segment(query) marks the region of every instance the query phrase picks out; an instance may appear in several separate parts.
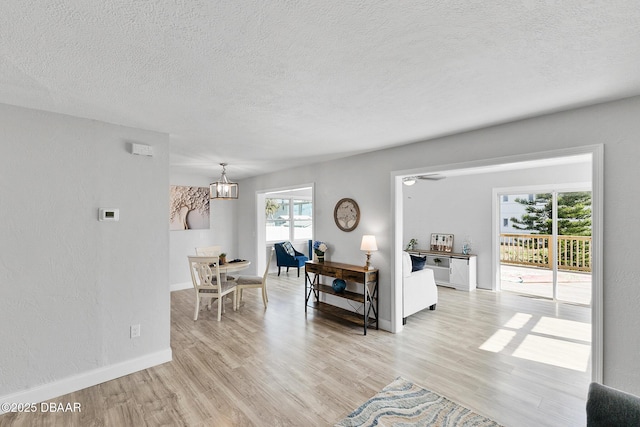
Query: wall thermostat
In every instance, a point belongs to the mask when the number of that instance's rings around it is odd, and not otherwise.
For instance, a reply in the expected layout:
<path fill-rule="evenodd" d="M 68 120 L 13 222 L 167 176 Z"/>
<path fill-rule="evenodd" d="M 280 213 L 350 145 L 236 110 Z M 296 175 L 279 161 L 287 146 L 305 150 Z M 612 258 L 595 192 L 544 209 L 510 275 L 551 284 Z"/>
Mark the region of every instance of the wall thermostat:
<path fill-rule="evenodd" d="M 100 208 L 99 211 L 99 220 L 102 221 L 118 221 L 119 219 L 119 209 L 113 208 Z"/>

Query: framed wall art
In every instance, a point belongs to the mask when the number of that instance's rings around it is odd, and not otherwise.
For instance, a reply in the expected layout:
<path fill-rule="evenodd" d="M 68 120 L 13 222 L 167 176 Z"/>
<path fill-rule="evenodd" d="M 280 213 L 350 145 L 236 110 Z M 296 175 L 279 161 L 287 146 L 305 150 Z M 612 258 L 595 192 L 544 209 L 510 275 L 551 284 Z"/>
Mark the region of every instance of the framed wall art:
<path fill-rule="evenodd" d="M 454 238 L 454 234 L 431 233 L 430 248 L 431 251 L 448 252 L 452 252 Z"/>
<path fill-rule="evenodd" d="M 338 201 L 334 209 L 334 220 L 338 228 L 344 231 L 349 232 L 355 229 L 358 225 L 360 218 L 360 212 L 359 207 L 355 200 L 348 198 L 344 198 Z"/>
<path fill-rule="evenodd" d="M 170 186 L 170 230 L 206 229 L 210 229 L 210 216 L 209 187 Z"/>

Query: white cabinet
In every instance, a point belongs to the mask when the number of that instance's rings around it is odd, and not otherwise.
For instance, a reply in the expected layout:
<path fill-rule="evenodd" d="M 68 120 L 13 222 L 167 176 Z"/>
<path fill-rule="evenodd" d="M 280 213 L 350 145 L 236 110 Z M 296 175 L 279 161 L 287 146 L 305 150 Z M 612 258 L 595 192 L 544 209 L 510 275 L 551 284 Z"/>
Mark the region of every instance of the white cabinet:
<path fill-rule="evenodd" d="M 452 258 L 450 262 L 449 274 L 449 282 L 456 287 L 462 287 L 466 286 L 469 282 L 468 278 L 469 274 L 469 271 L 467 267 L 468 260 L 456 258 Z"/>
<path fill-rule="evenodd" d="M 476 288 L 476 256 L 470 256 L 466 258 L 462 258 L 452 257 L 450 261 L 450 270 L 449 283 L 457 289 L 468 291 L 472 290 Z"/>
<path fill-rule="evenodd" d="M 477 267 L 477 257 L 474 255 L 467 255 L 455 253 L 446 253 L 415 249 L 408 252 L 415 256 L 426 257 L 426 263 L 425 267 L 430 268 L 434 271 L 434 275 L 436 283 L 443 286 L 452 287 L 461 290 L 468 291 L 475 290 L 477 285 L 476 273 Z"/>

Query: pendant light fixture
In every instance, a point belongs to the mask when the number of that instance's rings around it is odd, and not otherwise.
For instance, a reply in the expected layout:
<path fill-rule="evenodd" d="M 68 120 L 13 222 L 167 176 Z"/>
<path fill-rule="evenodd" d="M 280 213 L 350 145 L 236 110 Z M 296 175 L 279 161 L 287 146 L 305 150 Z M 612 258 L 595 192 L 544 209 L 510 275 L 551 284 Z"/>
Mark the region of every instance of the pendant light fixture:
<path fill-rule="evenodd" d="M 234 183 L 229 181 L 226 176 L 226 169 L 227 163 L 219 163 L 223 167 L 221 176 L 219 180 L 215 182 L 210 184 L 210 199 L 230 200 L 234 199 L 238 199 L 238 189 L 239 191 L 238 183 Z"/>

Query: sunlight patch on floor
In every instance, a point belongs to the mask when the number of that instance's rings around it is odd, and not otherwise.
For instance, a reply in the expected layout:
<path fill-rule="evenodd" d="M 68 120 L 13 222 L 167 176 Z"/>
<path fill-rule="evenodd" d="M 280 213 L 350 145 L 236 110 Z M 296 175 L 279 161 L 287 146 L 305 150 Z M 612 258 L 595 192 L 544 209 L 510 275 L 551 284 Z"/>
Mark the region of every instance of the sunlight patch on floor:
<path fill-rule="evenodd" d="M 586 323 L 543 316 L 536 320 L 532 315 L 524 313 L 516 313 L 499 329 L 478 348 L 482 350 L 495 353 L 504 353 L 518 358 L 583 372 L 587 372 L 591 351 L 591 325 Z"/>
<path fill-rule="evenodd" d="M 516 332 L 502 329 L 496 331 L 492 336 L 479 347 L 481 350 L 490 351 L 488 352 L 498 353 L 504 350 L 507 345 L 511 342 L 516 335 Z"/>
<path fill-rule="evenodd" d="M 591 349 L 589 344 L 583 344 L 552 338 L 533 335 L 527 335 L 518 348 L 514 351 L 513 356 L 524 359 L 547 364 L 577 371 L 586 372 L 588 366 Z"/>
<path fill-rule="evenodd" d="M 508 322 L 504 324 L 504 327 L 514 329 L 519 329 L 523 327 L 530 321 L 533 316 L 529 314 L 523 313 L 516 313 Z"/>
<path fill-rule="evenodd" d="M 582 341 L 587 343 L 591 342 L 591 325 L 587 323 L 573 321 L 548 317 L 542 317 L 531 331 L 535 333 L 569 339 Z"/>

